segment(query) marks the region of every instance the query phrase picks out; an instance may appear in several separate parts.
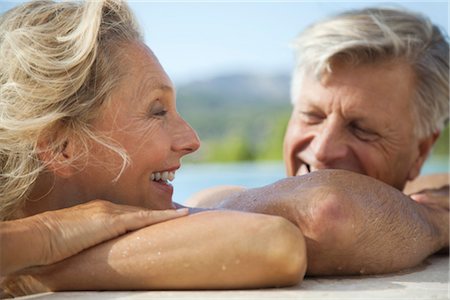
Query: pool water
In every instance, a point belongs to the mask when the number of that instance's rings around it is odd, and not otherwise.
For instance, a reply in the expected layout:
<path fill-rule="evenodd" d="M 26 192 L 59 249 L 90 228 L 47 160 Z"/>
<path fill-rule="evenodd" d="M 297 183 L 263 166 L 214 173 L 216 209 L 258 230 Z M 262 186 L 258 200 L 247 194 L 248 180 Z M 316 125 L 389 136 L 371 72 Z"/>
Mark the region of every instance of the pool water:
<path fill-rule="evenodd" d="M 246 162 L 223 164 L 184 164 L 176 174 L 176 178 L 173 183 L 174 189 L 174 201 L 181 204 L 194 194 L 206 188 L 221 185 L 235 185 L 249 187 L 257 187 L 272 183 L 285 177 L 285 171 L 283 162 Z M 422 170 L 422 174 L 449 172 L 449 163 L 448 158 L 435 158 L 427 161 Z"/>

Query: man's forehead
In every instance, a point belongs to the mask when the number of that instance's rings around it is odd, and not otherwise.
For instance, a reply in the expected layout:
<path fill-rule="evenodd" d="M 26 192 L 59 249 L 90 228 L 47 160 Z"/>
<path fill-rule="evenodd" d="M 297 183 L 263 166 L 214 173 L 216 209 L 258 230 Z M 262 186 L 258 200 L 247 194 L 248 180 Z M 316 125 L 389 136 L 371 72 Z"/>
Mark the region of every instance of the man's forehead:
<path fill-rule="evenodd" d="M 410 112 L 414 103 L 410 100 L 413 94 L 402 88 L 395 90 L 395 85 L 389 84 L 383 85 L 382 81 L 380 85 L 374 84 L 369 85 L 350 82 L 339 78 L 330 85 L 323 85 L 314 78 L 304 78 L 304 82 L 300 87 L 294 106 L 301 110 L 317 109 L 326 113 L 334 111 L 340 111 L 346 118 L 354 120 L 359 119 L 371 120 L 374 119 L 381 121 L 395 120 L 398 116 L 397 114 Z"/>

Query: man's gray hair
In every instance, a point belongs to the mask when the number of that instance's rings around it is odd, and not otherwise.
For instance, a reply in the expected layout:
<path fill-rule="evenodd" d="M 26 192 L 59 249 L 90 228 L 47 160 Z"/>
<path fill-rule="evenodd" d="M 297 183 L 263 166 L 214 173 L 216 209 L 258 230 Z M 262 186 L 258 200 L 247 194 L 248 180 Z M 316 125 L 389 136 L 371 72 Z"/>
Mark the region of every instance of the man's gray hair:
<path fill-rule="evenodd" d="M 392 60 L 405 61 L 414 69 L 417 82 L 417 89 L 413 108 L 417 123 L 415 130 L 417 135 L 421 138 L 443 129 L 449 119 L 449 47 L 447 37 L 424 16 L 402 10 L 372 8 L 347 12 L 313 25 L 308 28 L 295 40 L 293 45 L 296 50 L 297 60 L 293 75 L 291 89 L 291 96 L 293 103 L 296 99 L 304 72 L 313 72 L 319 80 L 323 74 L 332 72 L 332 62 L 336 59 L 352 65 L 375 63 Z"/>

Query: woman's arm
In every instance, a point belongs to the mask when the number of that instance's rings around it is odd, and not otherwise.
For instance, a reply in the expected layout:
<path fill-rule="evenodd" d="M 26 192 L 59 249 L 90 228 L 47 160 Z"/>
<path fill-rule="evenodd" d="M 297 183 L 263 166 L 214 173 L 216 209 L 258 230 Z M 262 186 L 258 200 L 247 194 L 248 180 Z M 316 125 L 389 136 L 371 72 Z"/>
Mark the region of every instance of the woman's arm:
<path fill-rule="evenodd" d="M 5 290 L 19 296 L 23 292 L 41 292 L 46 289 L 54 291 L 69 290 L 131 290 L 154 289 L 222 289 L 271 287 L 297 284 L 303 277 L 306 267 L 305 243 L 301 232 L 290 222 L 280 217 L 229 211 L 208 211 L 150 226 L 128 234 L 94 247 L 59 263 L 42 268 L 31 274 L 32 281 L 26 274 L 4 283 Z M 31 282 L 37 289 L 26 285 Z"/>
<path fill-rule="evenodd" d="M 443 187 L 448 187 L 449 183 L 449 174 L 445 173 L 438 173 L 434 174 L 431 174 L 419 176 L 419 177 L 412 181 L 408 181 L 403 191 L 406 195 L 412 195 L 410 194 L 420 193 L 421 191 L 439 189 Z"/>
<path fill-rule="evenodd" d="M 114 204 L 110 202 L 97 200 L 84 204 L 64 209 L 46 212 L 22 219 L 0 222 L 0 277 L 25 268 L 54 263 L 77 253 L 92 246 L 121 235 L 128 231 L 135 230 L 153 224 L 177 217 L 184 216 L 189 212 L 185 210 L 152 211 L 136 207 Z"/>

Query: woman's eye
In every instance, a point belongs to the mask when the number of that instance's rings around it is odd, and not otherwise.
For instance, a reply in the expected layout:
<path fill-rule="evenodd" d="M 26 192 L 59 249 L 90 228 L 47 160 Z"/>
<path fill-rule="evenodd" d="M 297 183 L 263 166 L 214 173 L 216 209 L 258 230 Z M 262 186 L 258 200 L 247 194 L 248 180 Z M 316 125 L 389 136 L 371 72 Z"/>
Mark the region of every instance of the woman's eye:
<path fill-rule="evenodd" d="M 149 116 L 152 117 L 162 117 L 166 115 L 167 114 L 167 110 L 166 110 L 164 105 L 158 100 L 157 99 L 149 109 Z"/>
<path fill-rule="evenodd" d="M 167 111 L 165 110 L 161 110 L 152 114 L 155 116 L 165 116 L 167 113 Z"/>

